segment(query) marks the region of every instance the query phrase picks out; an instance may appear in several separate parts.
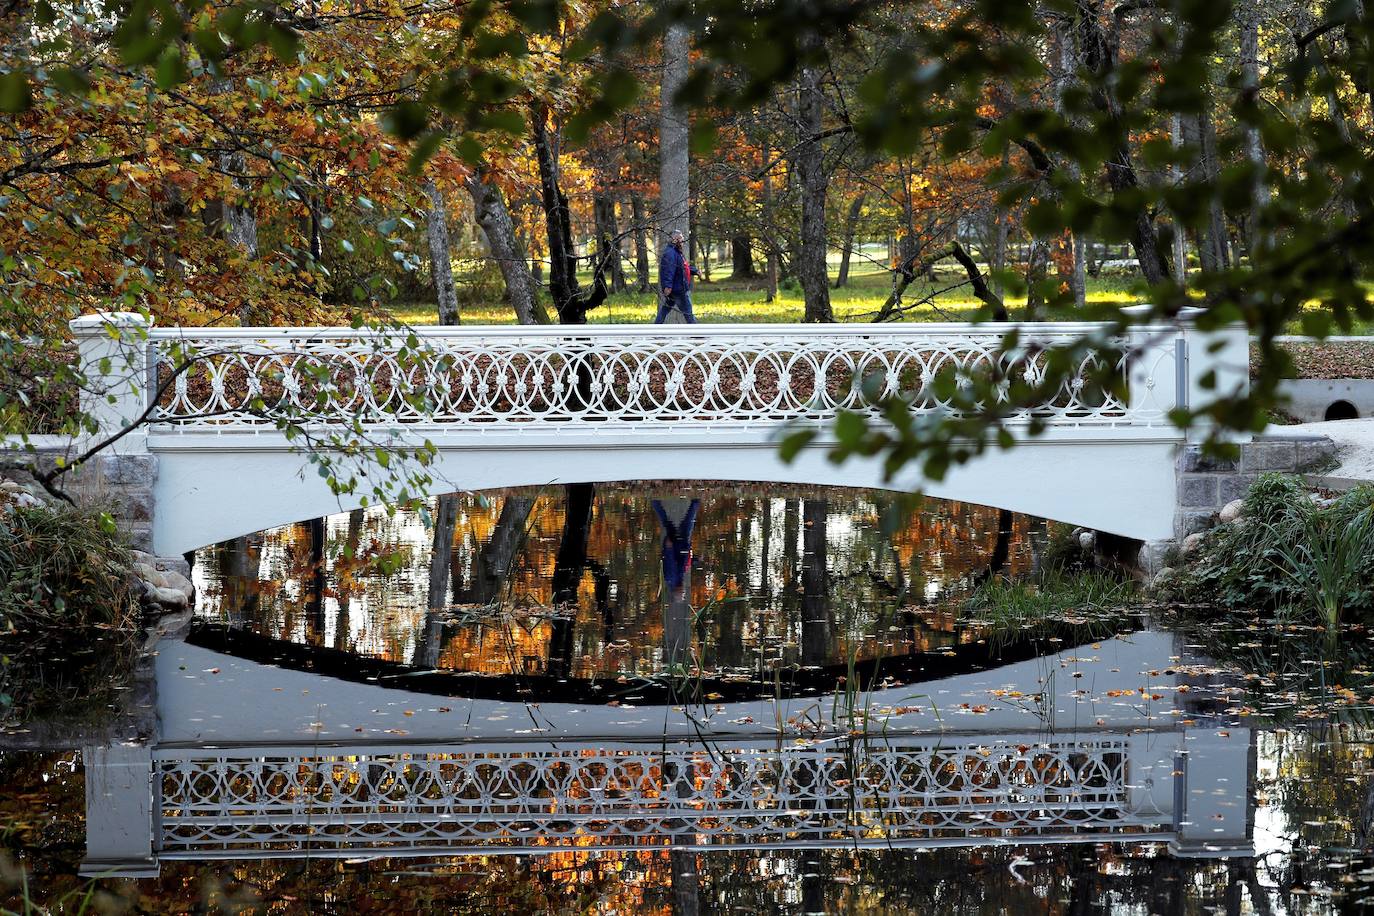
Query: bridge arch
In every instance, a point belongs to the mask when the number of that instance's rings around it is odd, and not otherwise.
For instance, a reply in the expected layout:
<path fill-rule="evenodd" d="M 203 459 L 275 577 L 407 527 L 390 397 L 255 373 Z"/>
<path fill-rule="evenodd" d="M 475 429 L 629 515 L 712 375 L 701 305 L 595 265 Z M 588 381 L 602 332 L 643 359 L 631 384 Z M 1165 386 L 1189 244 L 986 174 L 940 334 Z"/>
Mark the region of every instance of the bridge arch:
<path fill-rule="evenodd" d="M 804 449 L 791 464 L 782 461 L 772 441 L 722 442 L 722 436 L 635 437 L 612 448 L 603 443 L 535 441 L 526 433 L 519 443 L 493 441 L 442 441 L 432 471 L 435 483 L 429 494 L 573 483 L 671 479 L 798 484 L 924 492 L 929 496 L 1003 508 L 1146 541 L 1172 537 L 1175 505 L 1174 440 L 1142 437 L 1122 441 L 1055 437 L 1033 440 L 1008 451 L 994 451 L 951 471 L 943 482 L 924 481 L 914 467 L 888 482 L 879 461 L 855 458 L 838 465 L 828 459 L 826 442 Z M 231 449 L 222 439 L 204 446 L 177 435 L 170 442 L 152 436 L 149 447 L 159 458 L 153 546 L 159 554 L 174 555 L 260 530 L 360 507 L 362 496 L 335 496 L 303 455 L 256 438 Z"/>

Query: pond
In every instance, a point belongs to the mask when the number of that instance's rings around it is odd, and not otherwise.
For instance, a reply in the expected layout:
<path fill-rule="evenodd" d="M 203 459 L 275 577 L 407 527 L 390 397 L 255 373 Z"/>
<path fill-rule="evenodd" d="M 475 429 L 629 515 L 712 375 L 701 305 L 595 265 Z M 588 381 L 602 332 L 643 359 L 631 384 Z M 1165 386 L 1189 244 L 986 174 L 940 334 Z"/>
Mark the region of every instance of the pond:
<path fill-rule="evenodd" d="M 1085 609 L 1032 623 L 980 618 L 966 603 L 974 588 L 997 577 L 1028 578 L 1063 550 L 1064 531 L 996 509 L 864 491 L 743 485 L 625 483 L 444 497 L 422 514 L 371 510 L 305 522 L 202 550 L 194 559 L 200 606 L 190 627 L 159 642 L 147 670 L 156 697 L 66 738 L 36 722 L 8 730 L 0 760 L 3 881 L 16 858 L 30 873 L 25 887 L 0 885 L 0 906 L 78 909 L 93 889 L 95 905 L 147 912 L 530 912 L 1315 913 L 1360 911 L 1374 896 L 1374 657 L 1362 626 L 1331 636 L 1302 622 L 1214 616 L 1203 609 Z"/>

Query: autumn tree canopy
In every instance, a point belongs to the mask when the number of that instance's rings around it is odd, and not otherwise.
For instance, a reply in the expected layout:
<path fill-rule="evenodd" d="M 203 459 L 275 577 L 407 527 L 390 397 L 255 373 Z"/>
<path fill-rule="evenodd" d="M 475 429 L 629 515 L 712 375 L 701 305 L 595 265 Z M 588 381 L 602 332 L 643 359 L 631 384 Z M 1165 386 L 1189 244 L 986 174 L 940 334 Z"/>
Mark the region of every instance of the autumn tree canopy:
<path fill-rule="evenodd" d="M 433 265 L 460 255 L 487 259 L 519 320 L 590 321 L 611 292 L 649 288 L 658 212 L 664 33 L 686 32 L 690 53 L 686 80 L 671 98 L 690 114 L 692 255 L 709 267 L 716 249 L 728 250 L 731 273 L 769 289 L 794 281 L 805 291 L 807 320 L 830 320 L 829 295 L 857 263 L 878 264 L 892 276 L 892 295 L 867 318 L 898 321 L 932 310 L 934 290 L 966 283 L 990 320 L 1024 294 L 1026 317 L 1169 318 L 1194 305 L 1203 328 L 1241 321 L 1259 338 L 1263 369 L 1251 391 L 1193 405 L 1176 420 L 1260 429 L 1288 359 L 1272 339 L 1296 326 L 1319 335 L 1372 318 L 1366 283 L 1371 251 L 1371 21 L 1362 4 L 1281 0 L 965 0 L 912 2 L 675 0 L 652 4 L 511 0 L 427 4 L 222 2 L 190 7 L 165 0 L 12 3 L 2 11 L 10 39 L 0 53 L 0 275 L 4 278 L 0 408 L 7 430 L 71 425 L 73 376 L 61 329 L 75 312 L 96 308 L 140 309 L 167 323 L 299 323 L 383 318 L 393 296 L 432 297 Z M 842 449 L 923 461 L 932 474 L 996 442 L 1008 414 L 1039 395 L 1032 385 L 1014 385 L 1010 402 L 983 397 L 1001 379 L 985 378 L 963 390 L 968 415 L 934 429 L 907 421 L 880 431 L 848 423 Z M 1129 317 L 1085 297 L 1085 278 L 1110 256 L 1125 262 L 1151 315 Z M 453 229 L 435 249 L 435 221 Z"/>

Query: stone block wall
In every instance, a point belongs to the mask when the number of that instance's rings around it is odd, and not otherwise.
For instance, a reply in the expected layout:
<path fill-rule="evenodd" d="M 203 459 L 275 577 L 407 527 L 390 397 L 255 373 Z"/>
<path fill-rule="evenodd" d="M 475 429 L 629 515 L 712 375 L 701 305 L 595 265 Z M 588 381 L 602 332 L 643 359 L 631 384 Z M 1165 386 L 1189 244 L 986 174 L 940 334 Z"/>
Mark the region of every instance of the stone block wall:
<path fill-rule="evenodd" d="M 56 485 L 79 505 L 97 507 L 110 512 L 129 545 L 136 549 L 151 552 L 154 514 L 154 488 L 158 469 L 156 456 L 140 450 L 126 453 L 101 454 L 57 479 Z M 67 448 L 45 448 L 40 445 L 35 456 L 37 466 L 49 470 L 59 458 L 71 454 Z"/>
<path fill-rule="evenodd" d="M 1205 530 L 1211 526 L 1218 511 L 1228 503 L 1243 497 L 1253 481 L 1263 473 L 1303 473 L 1318 469 L 1330 461 L 1337 449 L 1332 441 L 1322 436 L 1291 436 L 1270 435 L 1257 437 L 1251 442 L 1241 445 L 1238 459 L 1225 459 L 1204 455 L 1198 445 L 1187 445 L 1181 448 L 1176 460 L 1178 502 L 1175 517 L 1175 535 L 1180 540 L 1190 534 Z"/>

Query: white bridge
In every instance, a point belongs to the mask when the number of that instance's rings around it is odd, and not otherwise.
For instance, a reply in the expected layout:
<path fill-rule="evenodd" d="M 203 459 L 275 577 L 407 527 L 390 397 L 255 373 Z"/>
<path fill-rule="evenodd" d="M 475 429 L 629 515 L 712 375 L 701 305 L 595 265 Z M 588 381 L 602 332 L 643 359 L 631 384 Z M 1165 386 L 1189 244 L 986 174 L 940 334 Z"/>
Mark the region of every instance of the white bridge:
<path fill-rule="evenodd" d="M 1184 323 L 1129 328 L 1090 323 L 982 324 L 626 326 L 421 328 L 397 331 L 337 328 L 150 329 L 135 315 L 105 313 L 74 321 L 85 372 L 96 393 L 86 404 L 107 432 L 146 419 L 119 447 L 157 456 L 152 545 L 158 554 L 175 554 L 281 524 L 358 507 L 370 488 L 365 482 L 354 495 L 335 496 L 301 444 L 329 447 L 343 437 L 365 446 L 367 456 L 432 445 L 433 493 L 576 482 L 677 479 L 784 482 L 909 490 L 1004 508 L 1146 540 L 1172 538 L 1176 503 L 1175 452 L 1185 436 L 1169 420 L 1170 410 L 1245 388 L 1249 349 L 1242 329 L 1205 334 Z M 833 420 L 843 410 L 883 423 L 875 402 L 891 395 L 905 399 L 917 421 L 951 413 L 953 397 L 940 380 L 965 389 L 981 372 L 996 371 L 1003 380 L 989 399 L 1005 398 L 1010 384 L 1038 384 L 1048 367 L 1066 359 L 1072 368 L 1064 385 L 1006 418 L 1018 446 L 988 451 L 937 481 L 925 480 L 914 461 L 888 480 L 879 459 L 828 460 Z M 820 434 L 790 463 L 780 459 L 777 442 L 789 431 L 809 427 Z M 1205 392 L 1200 380 L 1215 371 L 1218 386 Z M 369 457 L 360 469 L 385 474 Z"/>

